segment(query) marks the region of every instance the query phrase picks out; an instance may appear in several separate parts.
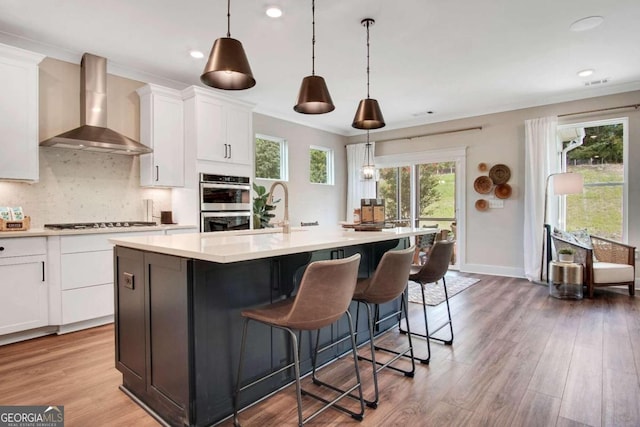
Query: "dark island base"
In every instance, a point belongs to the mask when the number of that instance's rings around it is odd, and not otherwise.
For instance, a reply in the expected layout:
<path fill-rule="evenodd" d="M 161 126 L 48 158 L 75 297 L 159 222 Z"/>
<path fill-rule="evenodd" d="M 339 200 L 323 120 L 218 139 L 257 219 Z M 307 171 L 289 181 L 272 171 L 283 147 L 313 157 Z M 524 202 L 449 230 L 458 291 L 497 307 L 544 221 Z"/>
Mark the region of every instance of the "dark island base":
<path fill-rule="evenodd" d="M 183 258 L 136 250 L 117 246 L 114 251 L 115 263 L 115 302 L 116 366 L 123 376 L 122 388 L 147 410 L 162 422 L 174 426 L 208 426 L 232 414 L 232 397 L 239 355 L 242 326 L 241 311 L 248 307 L 270 303 L 292 294 L 308 263 L 316 260 L 342 258 L 359 252 L 362 256 L 358 277 L 367 277 L 372 274 L 385 251 L 398 247 L 408 247 L 408 239 L 395 240 L 225 264 Z M 253 322 L 249 330 L 244 376 L 247 381 L 278 369 L 291 361 L 289 339 L 282 331 Z M 293 373 L 288 370 L 243 393 L 241 407 L 251 403 L 293 381 Z M 321 344 L 333 342 L 348 334 L 348 326 L 344 318 L 320 333 Z M 309 332 L 302 335 L 301 354 L 301 370 L 307 373 L 311 367 L 311 341 Z M 347 351 L 347 343 L 342 343 L 332 352 L 324 352 L 319 362 L 324 363 Z M 397 308 L 397 301 L 380 307 L 381 317 Z M 368 330 L 366 316 L 360 315 L 358 331 Z M 392 318 L 381 330 L 396 325 Z M 359 342 L 364 342 L 368 334 L 359 334 Z M 355 320 L 356 303 L 352 303 L 351 310 Z"/>

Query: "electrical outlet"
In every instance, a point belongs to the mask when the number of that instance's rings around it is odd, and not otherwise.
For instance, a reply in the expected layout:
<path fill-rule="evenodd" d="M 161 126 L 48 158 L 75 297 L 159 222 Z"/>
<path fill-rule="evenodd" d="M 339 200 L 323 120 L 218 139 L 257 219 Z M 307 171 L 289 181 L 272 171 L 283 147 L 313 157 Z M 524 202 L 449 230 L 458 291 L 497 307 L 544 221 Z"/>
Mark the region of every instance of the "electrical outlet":
<path fill-rule="evenodd" d="M 489 208 L 493 209 L 500 208 L 504 208 L 504 200 L 496 199 L 489 199 Z"/>

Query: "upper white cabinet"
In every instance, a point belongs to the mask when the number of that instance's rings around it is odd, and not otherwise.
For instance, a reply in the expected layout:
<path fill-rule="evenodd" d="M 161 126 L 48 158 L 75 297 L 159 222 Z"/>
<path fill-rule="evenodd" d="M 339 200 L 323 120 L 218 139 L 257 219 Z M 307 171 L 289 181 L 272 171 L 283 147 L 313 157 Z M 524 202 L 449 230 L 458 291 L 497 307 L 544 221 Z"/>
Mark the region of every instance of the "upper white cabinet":
<path fill-rule="evenodd" d="M 185 104 L 185 122 L 187 143 L 195 144 L 195 152 L 197 161 L 209 161 L 249 165 L 253 164 L 252 109 L 252 105 L 224 97 L 214 92 L 196 87 L 189 87 L 182 92 Z"/>
<path fill-rule="evenodd" d="M 141 142 L 153 149 L 153 153 L 140 155 L 140 176 L 141 186 L 154 187 L 182 187 L 184 183 L 184 128 L 183 103 L 180 91 L 149 84 L 136 90 L 140 97 L 140 132 Z"/>
<path fill-rule="evenodd" d="M 0 153 L 0 179 L 8 179 L 37 181 L 39 177 L 39 171 L 38 110 L 38 65 L 45 56 L 21 49 L 0 44 Z"/>

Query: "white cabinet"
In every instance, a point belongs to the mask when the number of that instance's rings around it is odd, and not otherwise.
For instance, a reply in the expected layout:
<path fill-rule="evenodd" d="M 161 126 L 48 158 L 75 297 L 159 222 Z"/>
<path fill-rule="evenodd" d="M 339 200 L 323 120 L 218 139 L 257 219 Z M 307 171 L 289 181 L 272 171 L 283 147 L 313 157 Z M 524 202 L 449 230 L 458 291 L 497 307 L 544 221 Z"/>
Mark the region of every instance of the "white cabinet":
<path fill-rule="evenodd" d="M 195 144 L 195 153 L 197 161 L 208 161 L 230 163 L 244 165 L 253 165 L 252 109 L 252 105 L 231 99 L 211 91 L 195 87 L 189 87 L 182 92 L 185 104 L 185 124 L 187 131 L 187 143 Z"/>
<path fill-rule="evenodd" d="M 140 132 L 141 142 L 153 149 L 153 153 L 140 155 L 140 178 L 141 186 L 157 187 L 182 187 L 184 183 L 184 128 L 183 103 L 180 91 L 149 84 L 136 90 L 140 97 Z"/>
<path fill-rule="evenodd" d="M 37 181 L 39 177 L 38 105 L 38 65 L 45 56 L 5 45 L 0 44 L 0 153 L 0 179 L 30 180 Z"/>
<path fill-rule="evenodd" d="M 45 274 L 46 248 L 46 237 L 26 237 L 0 239 L 0 335 L 8 334 L 45 326 L 48 322 L 48 292 Z"/>

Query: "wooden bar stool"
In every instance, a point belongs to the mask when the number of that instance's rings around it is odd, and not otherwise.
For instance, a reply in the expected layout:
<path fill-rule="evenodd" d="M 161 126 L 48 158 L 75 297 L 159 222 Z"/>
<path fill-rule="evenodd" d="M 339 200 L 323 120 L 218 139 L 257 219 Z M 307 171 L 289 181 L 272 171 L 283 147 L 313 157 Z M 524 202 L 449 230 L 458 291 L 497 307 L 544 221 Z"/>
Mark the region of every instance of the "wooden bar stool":
<path fill-rule="evenodd" d="M 238 411 L 240 392 L 290 368 L 294 367 L 298 412 L 298 425 L 301 426 L 329 407 L 334 407 L 350 415 L 357 420 L 362 420 L 364 412 L 364 403 L 357 359 L 356 344 L 352 319 L 348 310 L 356 284 L 360 259 L 360 255 L 356 254 L 348 258 L 313 262 L 308 265 L 301 280 L 297 294 L 291 298 L 262 307 L 243 311 L 244 322 L 238 373 L 234 397 L 234 425 L 239 427 Z M 327 400 L 301 388 L 300 378 L 299 341 L 294 331 L 308 331 L 319 330 L 335 322 L 346 313 L 348 319 L 354 364 L 356 383 L 331 401 Z M 246 385 L 241 386 L 242 372 L 244 360 L 248 325 L 250 320 L 257 321 L 287 332 L 290 336 L 294 361 L 278 370 Z M 305 418 L 302 413 L 302 394 L 307 395 L 323 402 L 324 406 Z M 354 412 L 336 403 L 344 397 L 354 397 L 352 393 L 357 389 L 360 406 L 360 412 Z M 313 356 L 312 361 L 314 373 L 317 356 Z M 318 347 L 316 342 L 316 353 Z"/>
<path fill-rule="evenodd" d="M 407 302 L 405 290 L 407 288 L 411 265 L 415 249 L 414 245 L 407 249 L 389 251 L 385 252 L 373 275 L 369 278 L 358 280 L 354 294 L 353 300 L 358 302 L 358 310 L 360 304 L 364 304 L 367 310 L 370 340 L 371 359 L 359 355 L 358 358 L 372 363 L 374 390 L 374 400 L 364 400 L 368 407 L 376 408 L 379 400 L 379 394 L 377 374 L 386 367 L 402 373 L 406 376 L 414 377 L 415 365 L 411 337 L 411 333 L 408 334 L 408 347 L 400 351 L 390 349 L 375 345 L 374 340 L 374 328 L 382 322 L 395 317 L 404 315 L 406 319 L 407 331 L 410 331 Z M 372 306 L 392 301 L 401 297 L 400 310 L 387 315 L 381 319 L 375 321 Z M 411 370 L 404 370 L 391 365 L 395 360 L 408 355 L 411 360 Z M 385 363 L 376 361 L 375 352 L 377 350 L 394 354 L 395 356 Z"/>
<path fill-rule="evenodd" d="M 435 242 L 430 251 L 427 259 L 424 265 L 412 265 L 409 280 L 417 282 L 421 285 L 423 307 L 423 311 L 425 326 L 425 334 L 410 332 L 408 325 L 406 331 L 400 328 L 400 332 L 411 334 L 426 338 L 427 344 L 427 358 L 417 358 L 422 363 L 428 364 L 430 360 L 430 339 L 440 341 L 447 345 L 452 345 L 454 336 L 453 332 L 449 302 L 446 284 L 445 275 L 448 270 L 454 247 L 455 241 L 440 240 Z M 428 325 L 426 303 L 424 290 L 424 286 L 431 283 L 436 283 L 442 279 L 444 289 L 448 320 L 436 328 L 430 334 Z M 433 334 L 439 331 L 449 324 L 450 335 L 450 339 L 445 339 L 434 337 Z"/>

